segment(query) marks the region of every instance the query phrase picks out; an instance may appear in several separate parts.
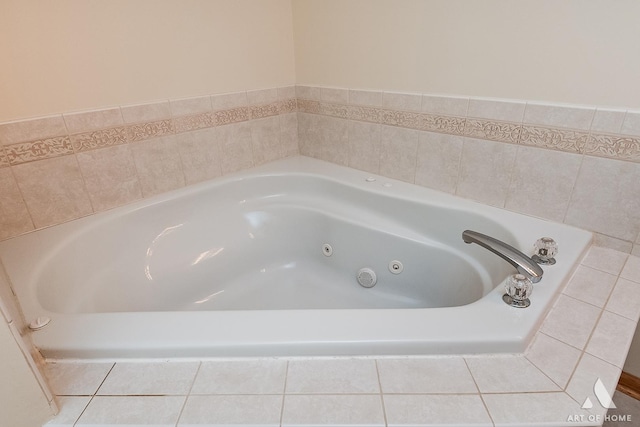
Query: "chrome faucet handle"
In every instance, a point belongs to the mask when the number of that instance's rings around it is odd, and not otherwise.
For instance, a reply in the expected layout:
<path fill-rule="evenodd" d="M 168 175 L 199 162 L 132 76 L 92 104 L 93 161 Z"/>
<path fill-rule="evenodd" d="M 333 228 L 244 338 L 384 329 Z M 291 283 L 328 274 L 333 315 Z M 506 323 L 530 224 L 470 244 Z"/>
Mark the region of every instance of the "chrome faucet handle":
<path fill-rule="evenodd" d="M 542 237 L 535 242 L 534 246 L 535 252 L 532 259 L 539 264 L 544 265 L 553 265 L 556 263 L 555 256 L 558 252 L 558 245 L 555 240 L 549 237 Z"/>
<path fill-rule="evenodd" d="M 506 243 L 484 234 L 470 230 L 465 230 L 462 234 L 462 238 L 465 243 L 475 243 L 484 248 L 494 253 L 515 267 L 518 272 L 529 278 L 531 282 L 536 283 L 540 281 L 544 273 L 541 267 L 529 257 L 520 251 Z"/>
<path fill-rule="evenodd" d="M 502 297 L 504 302 L 513 307 L 522 308 L 527 308 L 530 304 L 529 296 L 531 295 L 533 289 L 533 285 L 530 279 L 521 274 L 515 274 L 508 277 L 505 283 L 505 289 L 506 293 Z"/>

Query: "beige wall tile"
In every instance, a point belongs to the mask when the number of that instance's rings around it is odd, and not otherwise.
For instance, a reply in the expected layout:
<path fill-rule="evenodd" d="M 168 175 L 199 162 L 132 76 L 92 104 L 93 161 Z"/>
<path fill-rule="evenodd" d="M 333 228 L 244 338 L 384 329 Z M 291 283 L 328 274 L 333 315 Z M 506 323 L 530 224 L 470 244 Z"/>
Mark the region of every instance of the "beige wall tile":
<path fill-rule="evenodd" d="M 213 95 L 212 94 L 211 99 L 212 109 L 216 111 L 243 107 L 247 106 L 247 92 L 232 92 L 234 93 L 229 93 Z"/>
<path fill-rule="evenodd" d="M 125 123 L 138 123 L 154 121 L 171 118 L 171 111 L 169 101 L 161 101 L 157 102 L 125 106 L 121 107 L 122 116 Z"/>
<path fill-rule="evenodd" d="M 277 92 L 278 100 L 296 99 L 296 87 L 294 86 L 285 86 L 283 87 L 279 87 L 277 88 Z"/>
<path fill-rule="evenodd" d="M 443 96 L 431 95 L 423 95 L 422 100 L 422 105 L 421 110 L 427 113 L 441 115 L 450 115 L 464 117 L 466 117 L 470 101 L 468 97 Z"/>
<path fill-rule="evenodd" d="M 198 96 L 200 97 L 195 97 L 172 100 L 170 100 L 171 115 L 175 117 L 180 116 L 197 114 L 211 111 L 212 109 L 210 96 Z"/>
<path fill-rule="evenodd" d="M 67 131 L 62 115 L 51 116 L 33 119 L 10 122 L 0 124 L 0 145 L 6 145 L 66 135 Z"/>
<path fill-rule="evenodd" d="M 598 108 L 595 113 L 593 119 L 591 126 L 591 131 L 597 132 L 620 133 L 626 112 L 625 110 L 618 110 Z"/>
<path fill-rule="evenodd" d="M 303 155 L 315 158 L 320 158 L 322 153 L 322 137 L 320 125 L 322 117 L 314 114 L 298 113 L 298 130 L 300 154 Z"/>
<path fill-rule="evenodd" d="M 495 206 L 503 207 L 508 194 L 511 176 L 516 154 L 517 147 L 509 144 L 465 138 L 463 146 L 460 173 L 456 191 L 457 195 L 475 200 Z"/>
<path fill-rule="evenodd" d="M 388 126 L 381 126 L 380 145 L 380 174 L 392 178 L 408 182 L 413 183 L 415 179 L 416 165 L 416 157 L 420 131 Z"/>
<path fill-rule="evenodd" d="M 83 175 L 88 193 L 95 211 L 100 211 L 123 205 L 143 197 L 135 166 L 131 149 L 128 145 L 120 145 L 101 149 L 84 152 L 77 154 L 78 162 Z"/>
<path fill-rule="evenodd" d="M 321 90 L 321 100 L 325 102 L 344 104 L 348 104 L 349 100 L 349 89 L 322 87 Z"/>
<path fill-rule="evenodd" d="M 143 197 L 147 197 L 175 189 L 179 188 L 185 185 L 185 181 L 176 140 L 176 136 L 169 136 L 136 143 L 130 145 L 138 175 L 138 178 L 141 186 Z"/>
<path fill-rule="evenodd" d="M 321 138 L 322 144 L 321 159 L 341 165 L 347 165 L 349 161 L 348 128 L 348 120 L 330 117 L 322 117 L 321 122 Z"/>
<path fill-rule="evenodd" d="M 383 102 L 383 92 L 379 91 L 363 90 L 349 90 L 349 104 L 358 105 L 374 106 L 381 107 Z"/>
<path fill-rule="evenodd" d="M 380 155 L 380 125 L 378 124 L 354 121 L 349 121 L 348 128 L 349 163 L 348 166 L 373 173 L 379 173 Z"/>
<path fill-rule="evenodd" d="M 249 168 L 253 166 L 253 159 L 251 133 L 249 124 L 245 123 L 240 123 L 231 125 L 220 127 L 219 140 L 222 161 L 221 165 L 222 173 L 226 174 Z"/>
<path fill-rule="evenodd" d="M 391 92 L 383 92 L 383 103 L 382 105 L 384 108 L 407 111 L 420 111 L 422 97 L 420 94 Z"/>
<path fill-rule="evenodd" d="M 252 90 L 246 92 L 248 105 L 259 105 L 273 103 L 278 100 L 278 93 L 277 88 L 270 88 L 268 89 Z"/>
<path fill-rule="evenodd" d="M 621 252 L 628 253 L 632 252 L 633 243 L 629 241 L 626 241 L 608 236 L 598 233 L 593 233 L 593 244 L 599 246 L 616 250 Z"/>
<path fill-rule="evenodd" d="M 552 105 L 533 103 L 527 103 L 524 118 L 525 123 L 583 130 L 589 130 L 595 113 L 595 107 L 587 107 Z"/>
<path fill-rule="evenodd" d="M 314 100 L 319 101 L 321 98 L 321 88 L 312 86 L 300 85 L 296 85 L 296 94 L 298 98 L 310 100 Z"/>
<path fill-rule="evenodd" d="M 561 222 L 564 218 L 574 184 L 576 180 L 582 159 L 582 155 L 559 152 L 531 147 L 519 146 L 518 148 L 510 186 L 505 208 L 511 210 Z"/>
<path fill-rule="evenodd" d="M 39 228 L 78 218 L 93 213 L 92 207 L 88 196 L 77 160 L 75 156 L 65 156 L 57 158 L 22 164 L 13 167 L 17 182 L 33 220 L 35 227 Z"/>
<path fill-rule="evenodd" d="M 280 125 L 280 129 L 281 135 L 280 135 L 282 147 L 282 156 L 287 157 L 297 155 L 299 154 L 298 125 L 297 113 L 291 113 L 287 114 L 279 115 Z"/>
<path fill-rule="evenodd" d="M 188 185 L 212 179 L 221 175 L 221 156 L 218 144 L 218 139 L 219 129 L 215 128 L 181 134 L 178 140 L 177 146 L 179 151 L 186 183 Z"/>
<path fill-rule="evenodd" d="M 572 195 L 565 221 L 566 223 L 598 232 L 624 240 L 633 241 L 640 229 L 640 164 L 628 162 L 585 156 Z"/>
<path fill-rule="evenodd" d="M 524 101 L 514 101 L 498 100 L 475 98 L 471 98 L 469 102 L 468 111 L 467 113 L 468 117 L 482 118 L 487 119 L 508 121 L 518 123 L 522 122 L 525 110 L 526 104 Z"/>
<path fill-rule="evenodd" d="M 628 111 L 626 115 L 622 126 L 621 133 L 628 135 L 640 136 L 640 111 Z"/>
<path fill-rule="evenodd" d="M 119 107 L 112 108 L 64 114 L 63 116 L 68 130 L 70 134 L 86 132 L 119 126 L 123 124 L 123 118 Z"/>
<path fill-rule="evenodd" d="M 0 171 L 0 239 L 5 239 L 28 231 L 33 230 L 34 226 L 22 196 L 19 190 L 12 172 L 10 168 L 2 168 Z"/>
<path fill-rule="evenodd" d="M 463 143 L 463 138 L 459 136 L 432 133 L 428 132 L 420 132 L 420 139 L 417 154 L 417 162 L 415 180 L 416 184 L 448 193 L 455 193 L 459 172 Z"/>
<path fill-rule="evenodd" d="M 249 124 L 251 131 L 253 158 L 254 165 L 263 164 L 283 157 L 283 152 L 281 144 L 280 121 L 277 115 L 272 117 L 250 121 Z"/>

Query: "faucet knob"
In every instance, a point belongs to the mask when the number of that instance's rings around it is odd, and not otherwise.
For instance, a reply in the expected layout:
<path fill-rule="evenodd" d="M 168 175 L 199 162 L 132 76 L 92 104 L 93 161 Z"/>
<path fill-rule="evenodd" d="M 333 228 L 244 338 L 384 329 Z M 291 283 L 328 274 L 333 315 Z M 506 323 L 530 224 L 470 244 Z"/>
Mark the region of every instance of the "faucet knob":
<path fill-rule="evenodd" d="M 546 265 L 552 265 L 556 263 L 555 256 L 558 252 L 558 245 L 555 240 L 549 237 L 542 237 L 535 242 L 534 246 L 535 252 L 532 259 L 539 264 Z"/>
<path fill-rule="evenodd" d="M 531 295 L 533 289 L 533 285 L 530 279 L 521 274 L 514 274 L 507 278 L 505 285 L 506 294 L 503 295 L 503 301 L 513 307 L 522 308 L 527 308 L 530 304 L 529 296 Z"/>

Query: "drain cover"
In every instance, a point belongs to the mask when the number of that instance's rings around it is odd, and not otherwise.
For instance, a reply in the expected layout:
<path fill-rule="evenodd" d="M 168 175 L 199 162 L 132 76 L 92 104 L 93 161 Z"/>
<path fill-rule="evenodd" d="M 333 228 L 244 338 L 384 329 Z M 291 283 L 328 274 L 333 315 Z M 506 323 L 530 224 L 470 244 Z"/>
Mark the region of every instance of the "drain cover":
<path fill-rule="evenodd" d="M 377 278 L 376 274 L 372 269 L 368 268 L 363 268 L 358 271 L 357 276 L 357 280 L 360 285 L 366 288 L 370 288 L 374 286 L 377 282 Z"/>

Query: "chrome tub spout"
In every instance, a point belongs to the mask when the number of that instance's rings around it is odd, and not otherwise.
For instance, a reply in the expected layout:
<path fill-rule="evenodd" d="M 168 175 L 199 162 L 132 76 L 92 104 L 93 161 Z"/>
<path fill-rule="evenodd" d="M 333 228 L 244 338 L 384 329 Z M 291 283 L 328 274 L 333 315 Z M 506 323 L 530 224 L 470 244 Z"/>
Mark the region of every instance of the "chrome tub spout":
<path fill-rule="evenodd" d="M 475 243 L 485 248 L 499 256 L 515 267 L 519 273 L 524 275 L 530 279 L 533 283 L 539 282 L 543 275 L 543 270 L 538 264 L 525 254 L 513 247 L 499 240 L 484 234 L 469 230 L 465 230 L 461 235 L 465 243 Z"/>

